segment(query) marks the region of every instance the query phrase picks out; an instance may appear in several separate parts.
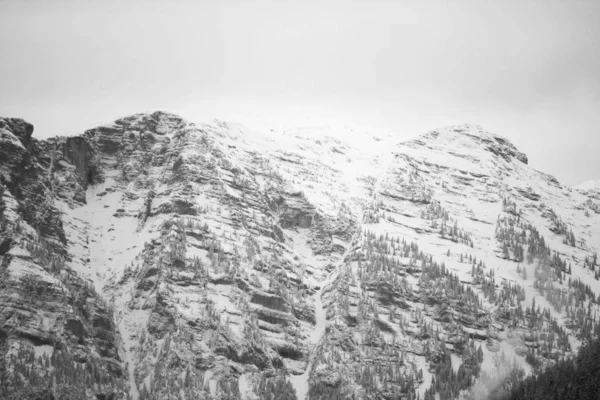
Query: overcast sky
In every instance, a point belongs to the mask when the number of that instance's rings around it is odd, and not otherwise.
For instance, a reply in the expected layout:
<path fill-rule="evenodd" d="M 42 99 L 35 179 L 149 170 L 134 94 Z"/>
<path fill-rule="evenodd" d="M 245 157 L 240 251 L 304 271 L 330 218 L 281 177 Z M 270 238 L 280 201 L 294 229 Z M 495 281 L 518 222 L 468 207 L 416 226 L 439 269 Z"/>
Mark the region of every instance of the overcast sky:
<path fill-rule="evenodd" d="M 600 176 L 600 0 L 485 1 L 372 0 L 318 1 L 131 1 L 1 0 L 0 5 L 0 115 L 21 117 L 35 124 L 37 137 L 78 133 L 95 124 L 137 112 L 161 108 L 182 111 L 187 117 L 214 117 L 239 121 L 275 118 L 295 121 L 307 116 L 330 119 L 387 130 L 401 141 L 437 127 L 457 123 L 476 123 L 511 140 L 522 151 L 529 155 L 531 165 L 571 185 Z"/>

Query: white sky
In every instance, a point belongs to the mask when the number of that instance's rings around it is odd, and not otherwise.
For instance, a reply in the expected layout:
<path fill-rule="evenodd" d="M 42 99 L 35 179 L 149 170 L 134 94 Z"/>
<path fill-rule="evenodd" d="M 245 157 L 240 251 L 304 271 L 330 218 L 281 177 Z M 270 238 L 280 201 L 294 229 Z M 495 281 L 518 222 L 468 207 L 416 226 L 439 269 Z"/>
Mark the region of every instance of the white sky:
<path fill-rule="evenodd" d="M 529 156 L 531 165 L 571 185 L 600 176 L 600 1 L 596 0 L 496 0 L 432 1 L 428 0 L 262 1 L 119 1 L 1 0 L 0 5 L 0 116 L 19 116 L 35 124 L 37 137 L 78 133 L 91 126 L 124 115 L 160 108 L 179 110 L 187 117 L 214 117 L 246 123 L 259 119 L 302 121 L 307 117 L 336 120 L 387 130 L 401 141 L 437 127 L 457 123 L 475 123 L 506 137 Z"/>

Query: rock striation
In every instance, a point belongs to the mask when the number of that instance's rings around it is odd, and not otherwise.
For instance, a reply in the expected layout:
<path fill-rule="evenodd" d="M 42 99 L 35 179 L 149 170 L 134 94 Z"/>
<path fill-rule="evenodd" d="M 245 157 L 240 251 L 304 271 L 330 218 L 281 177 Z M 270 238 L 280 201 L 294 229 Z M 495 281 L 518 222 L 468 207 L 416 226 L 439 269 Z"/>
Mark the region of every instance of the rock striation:
<path fill-rule="evenodd" d="M 0 393 L 2 398 L 145 399 L 263 399 L 270 392 L 286 393 L 291 398 L 369 399 L 463 398 L 501 386 L 502 382 L 490 383 L 490 376 L 509 376 L 507 364 L 531 373 L 573 352 L 595 333 L 600 268 L 597 262 L 600 239 L 598 198 L 592 189 L 573 189 L 528 166 L 528 158 L 506 139 L 469 125 L 441 128 L 400 144 L 354 130 L 341 139 L 325 128 L 262 132 L 218 121 L 198 125 L 166 112 L 126 116 L 77 136 L 36 140 L 32 125 L 20 119 L 0 118 L 0 353 Z"/>

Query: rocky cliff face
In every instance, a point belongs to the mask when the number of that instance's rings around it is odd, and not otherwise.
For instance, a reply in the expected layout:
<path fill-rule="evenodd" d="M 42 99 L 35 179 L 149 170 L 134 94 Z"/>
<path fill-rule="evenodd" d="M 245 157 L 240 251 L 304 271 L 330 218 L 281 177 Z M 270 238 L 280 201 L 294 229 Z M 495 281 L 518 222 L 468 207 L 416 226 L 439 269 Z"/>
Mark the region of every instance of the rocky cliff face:
<path fill-rule="evenodd" d="M 83 398 L 86 384 L 97 398 L 109 398 L 125 391 L 123 361 L 119 352 L 119 334 L 113 318 L 111 306 L 88 279 L 76 272 L 71 266 L 84 260 L 76 260 L 73 251 L 75 246 L 88 246 L 86 236 L 73 236 L 64 213 L 85 204 L 86 173 L 80 167 L 89 167 L 89 160 L 76 166 L 69 163 L 76 161 L 69 147 L 85 139 L 72 138 L 39 142 L 32 138 L 33 126 L 19 119 L 0 119 L 0 269 L 0 304 L 0 349 L 4 364 L 0 373 L 4 398 L 25 398 L 39 396 L 53 383 L 55 397 Z"/>
<path fill-rule="evenodd" d="M 57 398 L 137 399 L 268 398 L 266 392 L 285 392 L 289 398 L 356 398 L 373 399 L 430 398 L 436 392 L 443 398 L 484 398 L 518 367 L 529 373 L 572 352 L 596 331 L 596 296 L 600 291 L 597 257 L 600 235 L 598 199 L 593 192 L 570 188 L 527 166 L 527 157 L 503 138 L 471 126 L 444 128 L 397 145 L 364 132 L 347 132 L 354 141 L 337 139 L 325 129 L 262 133 L 219 122 L 195 125 L 166 112 L 130 116 L 85 132 L 82 136 L 38 141 L 32 138 L 33 126 L 19 119 L 0 119 L 0 352 L 5 362 L 0 370 L 4 397 L 25 398 L 50 392 Z"/>

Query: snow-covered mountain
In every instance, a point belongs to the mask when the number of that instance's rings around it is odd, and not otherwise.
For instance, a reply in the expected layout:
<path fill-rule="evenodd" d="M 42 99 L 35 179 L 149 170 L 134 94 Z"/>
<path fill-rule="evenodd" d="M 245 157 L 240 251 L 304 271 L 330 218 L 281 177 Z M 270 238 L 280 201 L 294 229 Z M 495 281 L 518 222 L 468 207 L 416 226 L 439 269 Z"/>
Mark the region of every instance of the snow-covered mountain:
<path fill-rule="evenodd" d="M 600 179 L 598 180 L 593 180 L 587 181 L 575 186 L 575 189 L 577 189 L 581 191 L 585 194 L 591 197 L 595 197 L 596 199 L 600 199 Z"/>
<path fill-rule="evenodd" d="M 470 125 L 441 128 L 398 145 L 392 136 L 378 136 L 363 130 L 334 131 L 328 127 L 257 131 L 217 121 L 194 125 L 173 114 L 157 112 L 130 116 L 90 130 L 77 137 L 61 137 L 40 141 L 32 138 L 33 126 L 19 119 L 0 118 L 0 298 L 0 385 L 6 398 L 22 398 L 52 392 L 56 398 L 208 399 L 215 398 L 268 399 L 270 393 L 284 393 L 284 398 L 343 399 L 486 398 L 520 370 L 530 374 L 572 353 L 597 330 L 600 234 L 600 186 L 569 187 L 527 165 L 527 157 L 504 138 Z"/>

